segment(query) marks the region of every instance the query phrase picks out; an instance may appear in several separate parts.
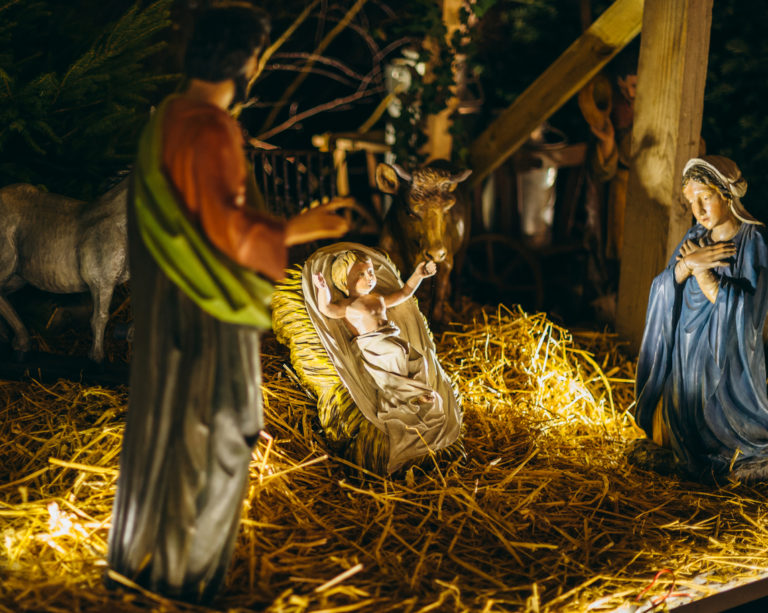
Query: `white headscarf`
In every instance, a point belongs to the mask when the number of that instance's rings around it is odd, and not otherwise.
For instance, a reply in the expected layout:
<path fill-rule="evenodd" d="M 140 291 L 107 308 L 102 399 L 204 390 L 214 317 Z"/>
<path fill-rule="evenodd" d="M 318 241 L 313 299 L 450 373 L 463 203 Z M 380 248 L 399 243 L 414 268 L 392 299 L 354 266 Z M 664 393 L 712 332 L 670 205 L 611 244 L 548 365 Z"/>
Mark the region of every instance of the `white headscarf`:
<path fill-rule="evenodd" d="M 686 164 L 683 170 L 683 177 L 691 169 L 698 166 L 704 167 L 714 175 L 728 190 L 731 195 L 730 208 L 735 217 L 744 223 L 764 225 L 746 210 L 740 200 L 747 191 L 747 182 L 743 177 L 737 164 L 728 158 L 717 155 L 709 155 L 699 158 L 692 158 Z"/>

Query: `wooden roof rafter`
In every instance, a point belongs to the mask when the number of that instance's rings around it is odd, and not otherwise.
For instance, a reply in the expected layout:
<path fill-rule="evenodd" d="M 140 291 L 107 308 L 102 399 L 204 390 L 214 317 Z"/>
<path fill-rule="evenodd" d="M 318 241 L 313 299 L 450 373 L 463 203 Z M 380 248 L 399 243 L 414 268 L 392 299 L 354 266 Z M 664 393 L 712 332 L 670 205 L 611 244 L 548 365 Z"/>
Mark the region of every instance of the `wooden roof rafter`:
<path fill-rule="evenodd" d="M 579 38 L 566 49 L 554 63 L 531 84 L 470 146 L 470 159 L 473 170 L 472 183 L 477 184 L 508 158 L 526 141 L 533 130 L 545 121 L 583 87 L 622 49 L 641 31 L 644 0 L 616 0 Z"/>

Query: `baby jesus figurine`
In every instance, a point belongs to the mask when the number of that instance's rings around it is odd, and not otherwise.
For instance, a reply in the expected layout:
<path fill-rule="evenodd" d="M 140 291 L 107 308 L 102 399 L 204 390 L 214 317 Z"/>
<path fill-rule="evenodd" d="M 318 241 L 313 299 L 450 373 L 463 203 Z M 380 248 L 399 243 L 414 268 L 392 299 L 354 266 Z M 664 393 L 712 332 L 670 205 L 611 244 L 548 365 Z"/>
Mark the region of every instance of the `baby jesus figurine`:
<path fill-rule="evenodd" d="M 312 275 L 317 294 L 318 310 L 326 317 L 343 320 L 353 336 L 352 344 L 360 353 L 361 362 L 376 384 L 378 399 L 378 417 L 385 421 L 388 415 L 403 422 L 403 409 L 407 407 L 413 427 L 419 422 L 430 427 L 438 426 L 445 418 L 442 408 L 442 399 L 427 383 L 427 363 L 425 358 L 405 340 L 401 338 L 399 328 L 387 318 L 387 308 L 401 304 L 412 296 L 423 279 L 436 274 L 436 265 L 432 262 L 421 262 L 402 288 L 386 295 L 373 291 L 377 282 L 372 261 L 365 253 L 355 250 L 340 252 L 331 265 L 331 275 L 334 286 L 348 297 L 331 302 L 330 290 L 322 273 Z"/>

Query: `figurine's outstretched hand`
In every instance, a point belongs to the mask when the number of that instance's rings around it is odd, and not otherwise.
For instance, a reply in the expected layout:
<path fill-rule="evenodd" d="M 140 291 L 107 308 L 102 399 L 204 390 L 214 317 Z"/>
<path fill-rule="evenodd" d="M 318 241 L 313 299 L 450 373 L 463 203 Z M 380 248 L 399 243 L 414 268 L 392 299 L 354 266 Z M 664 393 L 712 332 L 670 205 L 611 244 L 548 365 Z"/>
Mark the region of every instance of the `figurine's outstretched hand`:
<path fill-rule="evenodd" d="M 317 273 L 312 275 L 313 283 L 316 289 L 317 297 L 317 308 L 322 314 L 330 318 L 337 319 L 345 317 L 346 313 L 346 305 L 331 302 L 331 292 L 322 273 Z"/>
<path fill-rule="evenodd" d="M 401 289 L 385 297 L 385 303 L 387 307 L 394 306 L 400 304 L 413 295 L 423 279 L 432 276 L 436 273 L 437 268 L 435 263 L 431 261 L 423 261 L 417 265 L 412 274 Z"/>
<path fill-rule="evenodd" d="M 338 199 L 327 204 L 306 210 L 288 220 L 286 224 L 285 237 L 285 244 L 289 246 L 329 238 L 339 238 L 348 232 L 350 225 L 348 221 L 334 212 L 347 207 L 350 203 L 345 199 Z"/>
<path fill-rule="evenodd" d="M 320 290 L 321 289 L 327 289 L 327 284 L 322 273 L 317 273 L 313 275 L 313 282 L 316 288 Z"/>
<path fill-rule="evenodd" d="M 419 264 L 418 264 L 414 272 L 415 275 L 421 278 L 425 278 L 433 276 L 436 272 L 437 268 L 436 264 L 432 261 L 423 261 Z"/>
<path fill-rule="evenodd" d="M 336 196 L 322 206 L 329 210 L 354 209 L 359 206 L 354 198 L 350 196 Z"/>

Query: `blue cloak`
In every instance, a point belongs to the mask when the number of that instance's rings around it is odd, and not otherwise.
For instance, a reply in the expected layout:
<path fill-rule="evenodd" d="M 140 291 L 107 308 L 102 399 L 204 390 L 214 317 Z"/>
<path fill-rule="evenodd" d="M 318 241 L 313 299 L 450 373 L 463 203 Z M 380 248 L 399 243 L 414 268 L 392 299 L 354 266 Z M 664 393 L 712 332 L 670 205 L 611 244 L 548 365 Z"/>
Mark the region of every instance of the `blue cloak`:
<path fill-rule="evenodd" d="M 637 366 L 635 419 L 649 438 L 653 437 L 654 413 L 661 399 L 661 423 L 674 453 L 692 475 L 722 475 L 728 473 L 738 450 L 738 464 L 768 458 L 768 403 L 762 331 L 768 305 L 768 249 L 763 227 L 744 223 L 733 240 L 737 251 L 730 265 L 714 269 L 721 282 L 715 302 L 711 304 L 692 275 L 680 285 L 675 280 L 674 269 L 681 245 L 687 240 L 702 238 L 708 231 L 698 223 L 688 231 L 663 271 L 652 283 L 644 333 Z"/>

